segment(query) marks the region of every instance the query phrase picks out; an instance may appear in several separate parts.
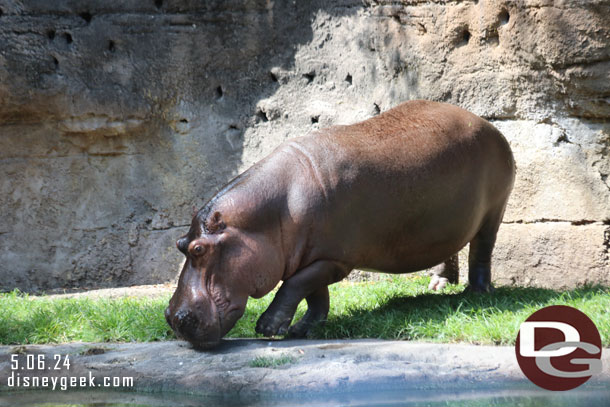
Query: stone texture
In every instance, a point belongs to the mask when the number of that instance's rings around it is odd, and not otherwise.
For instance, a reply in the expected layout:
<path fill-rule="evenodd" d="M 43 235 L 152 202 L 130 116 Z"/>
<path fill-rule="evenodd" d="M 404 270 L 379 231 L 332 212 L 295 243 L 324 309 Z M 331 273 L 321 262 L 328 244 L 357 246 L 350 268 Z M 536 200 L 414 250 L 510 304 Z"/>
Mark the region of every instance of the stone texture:
<path fill-rule="evenodd" d="M 567 222 L 550 222 L 546 223 L 522 224 L 504 224 L 500 230 L 494 255 L 492 276 L 495 283 L 501 285 L 535 286 L 556 289 L 563 289 L 586 284 L 593 285 L 597 284 L 610 285 L 609 249 L 610 245 L 610 226 L 598 223 L 585 225 L 573 225 Z"/>
<path fill-rule="evenodd" d="M 221 346 L 213 351 L 195 351 L 186 342 L 174 341 L 140 344 L 112 344 L 78 343 L 55 346 L 0 346 L 0 389 L 7 391 L 7 381 L 12 372 L 10 368 L 10 354 L 21 354 L 19 363 L 25 363 L 25 354 L 45 354 L 45 361 L 53 361 L 53 355 L 69 355 L 70 369 L 19 372 L 23 375 L 56 377 L 67 376 L 75 377 L 86 376 L 91 372 L 98 382 L 104 377 L 133 377 L 134 386 L 129 390 L 144 391 L 170 391 L 174 393 L 214 396 L 238 394 L 250 403 L 257 399 L 280 400 L 294 397 L 305 396 L 309 401 L 322 396 L 325 402 L 339 394 L 357 396 L 360 406 L 370 392 L 373 398 L 383 392 L 388 404 L 392 401 L 403 403 L 413 398 L 430 402 L 434 396 L 460 398 L 459 394 L 478 392 L 479 397 L 487 392 L 508 391 L 511 395 L 540 394 L 545 390 L 535 388 L 522 373 L 516 361 L 514 347 L 421 343 L 400 341 L 358 340 L 339 341 L 301 340 L 268 341 L 262 340 L 225 340 Z M 607 389 L 610 378 L 610 353 L 603 349 L 603 372 L 594 376 L 581 390 Z M 257 358 L 275 359 L 283 356 L 292 358 L 292 362 L 276 367 L 251 367 L 251 362 Z"/>
<path fill-rule="evenodd" d="M 505 219 L 518 227 L 508 243 L 500 238 L 495 265 L 511 260 L 515 283 L 542 284 L 525 265 L 534 253 L 549 273 L 559 273 L 568 286 L 587 280 L 581 276 L 589 270 L 609 270 L 610 263 L 583 255 L 607 251 L 607 241 L 578 224 L 610 220 L 610 126 L 610 0 L 537 0 L 503 1 L 388 0 L 290 1 L 239 0 L 195 2 L 187 0 L 141 1 L 64 0 L 0 1 L 0 173 L 0 289 L 42 290 L 70 286 L 106 286 L 153 283 L 174 279 L 182 260 L 172 241 L 186 231 L 193 206 L 200 207 L 223 183 L 265 155 L 285 139 L 333 124 L 345 124 L 370 117 L 409 99 L 422 98 L 455 103 L 492 121 L 508 138 L 514 150 L 519 173 Z M 575 222 L 570 239 L 586 249 L 559 263 L 544 246 L 539 221 Z"/>
<path fill-rule="evenodd" d="M 551 124 L 520 120 L 502 121 L 494 121 L 494 125 L 506 136 L 513 150 L 518 173 L 504 220 L 506 222 L 533 222 L 547 220 L 558 220 L 579 223 L 589 221 L 602 221 L 610 219 L 610 181 L 607 177 L 610 172 L 610 161 L 607 150 L 610 140 L 610 123 L 584 123 L 574 119 L 563 119 Z"/>

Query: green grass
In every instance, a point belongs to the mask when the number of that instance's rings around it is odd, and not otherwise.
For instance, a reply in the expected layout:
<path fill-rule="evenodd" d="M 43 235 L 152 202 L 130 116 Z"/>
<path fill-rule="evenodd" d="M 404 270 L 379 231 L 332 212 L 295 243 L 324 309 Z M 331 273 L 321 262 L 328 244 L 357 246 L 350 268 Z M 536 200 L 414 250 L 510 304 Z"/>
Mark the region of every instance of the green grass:
<path fill-rule="evenodd" d="M 5 344 L 57 343 L 76 341 L 95 342 L 126 341 L 150 341 L 170 339 L 174 337 L 163 316 L 163 311 L 168 299 L 160 300 L 129 298 L 114 299 L 60 298 L 34 298 L 15 291 L 7 294 L 0 294 L 0 343 Z"/>
<path fill-rule="evenodd" d="M 249 362 L 249 367 L 266 368 L 273 368 L 281 366 L 287 364 L 291 364 L 296 362 L 296 358 L 292 356 L 288 355 L 280 355 L 275 357 L 265 356 L 261 356 L 257 357 Z"/>
<path fill-rule="evenodd" d="M 520 324 L 533 312 L 547 305 L 570 305 L 586 313 L 598 327 L 605 347 L 610 346 L 610 288 L 597 286 L 580 288 L 564 292 L 533 288 L 499 287 L 493 295 L 463 294 L 463 285 L 451 286 L 440 293 L 432 293 L 427 290 L 428 278 L 397 276 L 377 282 L 336 284 L 330 287 L 331 307 L 328 322 L 314 330 L 314 337 L 326 339 L 353 338 L 377 338 L 508 345 L 514 343 Z M 170 296 L 155 299 L 139 298 L 97 299 L 35 298 L 16 292 L 0 295 L 0 344 L 57 343 L 74 341 L 97 342 L 134 341 L 154 341 L 172 339 L 174 335 L 166 324 L 163 313 Z M 272 300 L 273 293 L 257 300 L 250 299 L 245 313 L 227 337 L 257 337 L 254 331 L 255 322 Z M 297 319 L 304 314 L 305 307 L 304 301 L 297 312 Z"/>

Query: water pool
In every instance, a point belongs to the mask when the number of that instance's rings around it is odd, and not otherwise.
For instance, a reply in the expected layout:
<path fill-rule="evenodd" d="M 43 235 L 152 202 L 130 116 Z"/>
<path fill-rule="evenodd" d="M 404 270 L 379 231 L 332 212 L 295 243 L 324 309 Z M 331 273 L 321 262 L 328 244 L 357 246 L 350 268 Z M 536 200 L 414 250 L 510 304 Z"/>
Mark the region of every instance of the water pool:
<path fill-rule="evenodd" d="M 608 385 L 588 385 L 568 392 L 552 392 L 525 386 L 502 389 L 471 389 L 455 391 L 429 390 L 387 391 L 378 391 L 373 388 L 359 392 L 322 394 L 260 394 L 243 397 L 206 397 L 167 393 L 146 393 L 103 391 L 80 391 L 56 392 L 42 391 L 4 392 L 0 393 L 0 406 L 25 407 L 151 407 L 167 406 L 188 407 L 196 406 L 229 407 L 264 406 L 277 407 L 300 406 L 304 407 L 365 406 L 370 407 L 411 406 L 415 407 L 426 406 L 434 407 L 439 406 L 552 407 L 573 407 L 610 406 L 610 389 Z"/>

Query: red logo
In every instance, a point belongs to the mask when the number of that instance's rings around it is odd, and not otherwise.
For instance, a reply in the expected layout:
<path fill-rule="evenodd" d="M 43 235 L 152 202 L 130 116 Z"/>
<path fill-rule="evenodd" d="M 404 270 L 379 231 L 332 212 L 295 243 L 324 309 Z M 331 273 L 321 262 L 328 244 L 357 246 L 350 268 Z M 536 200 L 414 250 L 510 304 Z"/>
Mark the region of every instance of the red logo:
<path fill-rule="evenodd" d="M 601 372 L 602 368 L 601 359 L 602 348 L 600 335 L 594 323 L 582 312 L 574 308 L 567 306 L 556 305 L 543 308 L 530 316 L 520 327 L 516 342 L 516 354 L 518 363 L 525 376 L 538 386 L 548 390 L 561 391 L 573 389 L 583 384 L 593 375 Z"/>

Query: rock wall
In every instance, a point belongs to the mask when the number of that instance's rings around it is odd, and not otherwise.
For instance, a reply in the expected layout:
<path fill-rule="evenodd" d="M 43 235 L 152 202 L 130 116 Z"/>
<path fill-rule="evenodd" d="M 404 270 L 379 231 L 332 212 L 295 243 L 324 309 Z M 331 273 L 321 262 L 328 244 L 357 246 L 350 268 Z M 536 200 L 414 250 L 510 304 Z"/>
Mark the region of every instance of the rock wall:
<path fill-rule="evenodd" d="M 44 290 L 61 287 L 99 287 L 161 282 L 174 279 L 183 259 L 172 242 L 187 230 L 193 206 L 200 207 L 225 182 L 271 151 L 280 141 L 334 124 L 347 124 L 376 115 L 408 99 L 422 98 L 455 103 L 493 122 L 511 142 L 518 168 L 515 189 L 499 236 L 494 261 L 495 282 L 561 288 L 586 283 L 610 283 L 610 0 L 488 0 L 472 1 L 420 0 L 384 1 L 158 0 L 142 1 L 0 0 L 0 278 L 0 289 Z"/>

